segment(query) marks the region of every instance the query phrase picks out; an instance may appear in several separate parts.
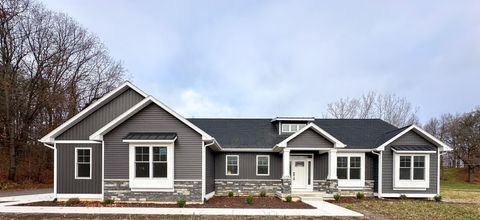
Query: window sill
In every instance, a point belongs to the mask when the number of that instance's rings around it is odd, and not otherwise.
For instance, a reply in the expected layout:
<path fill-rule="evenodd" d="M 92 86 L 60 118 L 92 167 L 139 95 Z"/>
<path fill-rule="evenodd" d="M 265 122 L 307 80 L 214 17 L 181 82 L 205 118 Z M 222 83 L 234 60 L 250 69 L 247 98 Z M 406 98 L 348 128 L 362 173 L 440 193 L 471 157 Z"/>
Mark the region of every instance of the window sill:
<path fill-rule="evenodd" d="M 133 192 L 174 192 L 174 188 L 131 188 L 129 189 Z"/>
<path fill-rule="evenodd" d="M 425 191 L 428 189 L 426 188 L 409 187 L 394 187 L 393 190 L 396 191 Z"/>

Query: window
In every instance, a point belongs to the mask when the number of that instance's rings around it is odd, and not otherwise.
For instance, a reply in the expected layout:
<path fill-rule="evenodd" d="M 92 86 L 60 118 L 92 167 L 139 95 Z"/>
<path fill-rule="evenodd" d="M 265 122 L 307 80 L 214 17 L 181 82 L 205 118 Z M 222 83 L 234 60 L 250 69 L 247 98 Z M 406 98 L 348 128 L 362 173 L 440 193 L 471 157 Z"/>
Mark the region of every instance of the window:
<path fill-rule="evenodd" d="M 306 124 L 282 124 L 282 132 L 289 132 L 291 133 L 296 132 L 300 130 L 306 126 Z"/>
<path fill-rule="evenodd" d="M 404 154 L 394 153 L 394 190 L 411 189 L 417 189 L 421 190 L 425 189 L 429 187 L 429 155 L 415 154 Z"/>
<path fill-rule="evenodd" d="M 174 187 L 174 142 L 162 143 L 154 143 L 156 142 L 149 143 L 145 141 L 145 143 L 129 143 L 129 186 L 132 191 L 144 191 L 167 192 L 172 192 Z"/>
<path fill-rule="evenodd" d="M 167 176 L 167 148 L 165 147 L 153 147 L 153 177 L 157 177 L 166 178 Z"/>
<path fill-rule="evenodd" d="M 337 157 L 337 178 L 340 179 L 347 179 L 360 180 L 361 178 L 361 157 L 352 157 L 354 156 L 349 157 L 345 156 L 340 156 L 342 157 Z"/>
<path fill-rule="evenodd" d="M 75 177 L 77 179 L 91 179 L 91 148 L 75 148 Z"/>
<path fill-rule="evenodd" d="M 237 155 L 227 155 L 226 158 L 226 175 L 238 175 L 239 173 L 239 156 Z"/>
<path fill-rule="evenodd" d="M 337 153 L 337 162 L 336 164 L 337 170 L 338 188 L 343 188 L 341 187 L 353 189 L 357 188 L 361 188 L 365 186 L 365 153 Z"/>
<path fill-rule="evenodd" d="M 257 171 L 256 175 L 269 175 L 269 158 L 271 158 L 267 155 L 257 155 L 256 160 L 256 166 Z"/>

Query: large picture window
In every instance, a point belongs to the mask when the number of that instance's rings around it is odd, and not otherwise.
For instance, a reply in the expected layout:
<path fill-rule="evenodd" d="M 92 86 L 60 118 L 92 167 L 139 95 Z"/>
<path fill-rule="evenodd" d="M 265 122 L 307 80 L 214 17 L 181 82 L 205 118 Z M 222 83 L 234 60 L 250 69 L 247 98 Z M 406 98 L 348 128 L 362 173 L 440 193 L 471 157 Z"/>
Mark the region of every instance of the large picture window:
<path fill-rule="evenodd" d="M 257 155 L 256 162 L 256 168 L 257 172 L 256 175 L 269 175 L 269 161 L 270 157 L 267 155 Z"/>
<path fill-rule="evenodd" d="M 425 156 L 400 156 L 400 162 L 399 171 L 400 175 L 399 179 L 402 180 L 424 180 L 425 178 Z"/>
<path fill-rule="evenodd" d="M 239 156 L 237 155 L 227 155 L 226 158 L 226 175 L 238 175 L 239 173 Z"/>
<path fill-rule="evenodd" d="M 75 178 L 78 179 L 90 179 L 91 177 L 91 148 L 75 148 Z"/>
<path fill-rule="evenodd" d="M 167 147 L 145 147 L 135 147 L 135 178 L 167 178 Z M 150 152 L 152 152 L 151 158 L 150 156 Z"/>

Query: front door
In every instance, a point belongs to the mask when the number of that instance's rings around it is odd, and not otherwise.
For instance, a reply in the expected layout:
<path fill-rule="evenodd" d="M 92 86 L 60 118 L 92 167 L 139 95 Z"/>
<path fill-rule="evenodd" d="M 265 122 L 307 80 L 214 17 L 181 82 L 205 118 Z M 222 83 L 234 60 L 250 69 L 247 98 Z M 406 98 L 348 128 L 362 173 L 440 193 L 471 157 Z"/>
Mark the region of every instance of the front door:
<path fill-rule="evenodd" d="M 308 183 L 308 172 L 307 160 L 292 160 L 291 163 L 291 170 L 292 188 L 295 189 L 307 189 Z"/>

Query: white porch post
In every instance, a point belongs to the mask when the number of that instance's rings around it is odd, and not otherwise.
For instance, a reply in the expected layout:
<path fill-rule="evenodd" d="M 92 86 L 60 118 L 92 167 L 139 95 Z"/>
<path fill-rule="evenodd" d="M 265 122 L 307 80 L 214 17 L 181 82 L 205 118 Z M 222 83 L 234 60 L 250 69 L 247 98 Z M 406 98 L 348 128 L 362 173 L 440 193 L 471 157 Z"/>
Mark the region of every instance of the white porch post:
<path fill-rule="evenodd" d="M 290 177 L 290 150 L 288 149 L 284 149 L 283 152 L 283 176 L 281 177 Z"/>
<path fill-rule="evenodd" d="M 335 149 L 331 149 L 328 153 L 328 174 L 327 179 L 337 179 L 337 150 Z"/>

